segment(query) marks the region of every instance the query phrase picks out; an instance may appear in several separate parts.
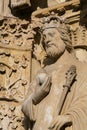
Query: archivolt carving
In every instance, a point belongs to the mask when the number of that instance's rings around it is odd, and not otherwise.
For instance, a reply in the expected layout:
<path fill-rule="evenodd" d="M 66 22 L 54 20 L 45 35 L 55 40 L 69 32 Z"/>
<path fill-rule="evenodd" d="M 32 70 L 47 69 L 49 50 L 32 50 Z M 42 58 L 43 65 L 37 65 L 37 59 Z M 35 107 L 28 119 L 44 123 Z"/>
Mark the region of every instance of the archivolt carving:
<path fill-rule="evenodd" d="M 38 70 L 38 64 L 34 64 L 32 68 L 32 64 L 33 58 L 37 57 L 37 59 L 40 63 L 41 67 L 43 67 L 43 62 L 46 56 L 47 56 L 45 51 L 41 44 L 42 40 L 41 33 L 43 22 L 42 22 L 44 17 L 48 16 L 48 17 L 53 13 L 56 15 L 60 16 L 65 20 L 66 18 L 67 25 L 69 25 L 71 32 L 70 30 L 70 35 L 72 40 L 72 44 L 76 50 L 80 47 L 86 50 L 87 45 L 86 35 L 87 31 L 86 30 L 86 26 L 81 26 L 79 25 L 80 17 L 80 1 L 78 0 L 74 1 L 70 0 L 70 1 L 51 7 L 44 9 L 39 9 L 32 14 L 31 18 L 32 19 L 27 21 L 27 20 L 16 18 L 6 18 L 8 17 L 1 18 L 0 16 L 0 129 L 7 130 L 15 130 L 13 129 L 19 130 L 23 130 L 25 129 L 23 125 L 24 123 L 23 124 L 24 117 L 21 112 L 21 102 L 23 101 L 28 90 L 30 80 L 35 75 L 30 71 L 35 71 Z M 4 6 L 4 10 L 6 11 L 5 8 Z M 32 53 L 33 51 L 33 55 L 32 57 Z M 36 70 L 35 69 L 36 66 Z"/>
<path fill-rule="evenodd" d="M 23 116 L 20 110 L 21 108 L 20 104 L 19 107 L 17 104 L 13 104 L 10 102 L 11 103 L 5 102 L 0 102 L 0 129 L 7 130 L 15 130 L 13 129 L 19 130 L 19 129 L 23 130 L 24 129 L 22 125 L 21 125 L 23 120 Z"/>
<path fill-rule="evenodd" d="M 6 98 L 9 100 L 13 100 L 18 101 L 23 100 L 25 92 L 26 92 L 26 85 L 28 86 L 30 75 L 31 74 L 27 74 L 27 77 L 26 74 L 27 70 L 30 69 L 30 62 L 31 56 L 32 44 L 34 40 L 33 37 L 34 37 L 34 33 L 31 28 L 28 21 L 23 21 L 15 19 L 5 19 L 1 21 L 0 29 L 1 31 L 0 36 L 1 34 L 0 45 L 0 76 L 2 81 L 0 87 L 1 91 L 0 92 L 0 98 Z"/>
<path fill-rule="evenodd" d="M 34 35 L 34 33 L 31 28 L 28 21 L 23 21 L 11 18 L 4 20 L 2 19 L 0 22 L 1 23 L 0 26 L 0 31 L 1 31 L 0 33 L 1 37 L 0 42 L 1 40 L 0 46 L 4 46 L 8 48 L 10 47 L 11 48 L 20 49 L 27 50 L 31 50 L 32 48 L 32 43 Z"/>
<path fill-rule="evenodd" d="M 29 80 L 28 82 L 29 74 L 28 76 L 27 74 L 28 78 L 27 78 L 25 74 L 26 74 L 26 69 L 27 71 L 30 67 L 29 64 L 30 60 L 28 56 L 28 53 L 24 52 L 20 52 L 20 55 L 19 52 L 15 51 L 11 52 L 12 51 L 7 51 L 10 53 L 4 52 L 6 50 L 3 50 L 2 54 L 0 54 L 0 75 L 1 79 L 0 77 L 1 82 L 0 89 L 1 89 L 0 93 L 0 97 L 1 99 L 3 98 L 7 98 L 9 100 L 13 100 L 11 99 L 18 101 L 23 100 L 24 96 L 24 92 L 26 88 L 26 85 L 28 85 Z"/>
<path fill-rule="evenodd" d="M 31 66 L 31 60 L 32 50 L 34 39 L 34 33 L 35 33 L 32 28 L 29 21 L 16 19 L 10 18 L 2 18 L 0 22 L 0 129 L 7 130 L 12 130 L 16 129 L 17 130 L 22 129 L 20 130 L 24 129 L 23 122 L 22 124 L 23 118 L 23 116 L 21 112 L 21 104 L 24 99 L 27 92 L 31 76 L 31 70 L 30 72 Z M 5 126 L 4 124 L 5 122 Z"/>

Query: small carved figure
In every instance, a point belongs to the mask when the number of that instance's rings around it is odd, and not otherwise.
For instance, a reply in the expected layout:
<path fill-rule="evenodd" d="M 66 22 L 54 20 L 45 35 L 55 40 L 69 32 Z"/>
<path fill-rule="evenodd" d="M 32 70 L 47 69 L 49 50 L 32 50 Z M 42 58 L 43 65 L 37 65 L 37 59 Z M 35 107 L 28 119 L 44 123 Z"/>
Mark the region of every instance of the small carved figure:
<path fill-rule="evenodd" d="M 39 72 L 38 73 L 35 78 L 31 83 L 29 87 L 29 91 L 27 96 L 23 104 L 22 109 L 22 110 L 24 114 L 28 119 L 29 125 L 29 130 L 81 130 L 86 130 L 87 128 L 87 80 L 87 68 L 85 64 L 78 61 L 75 56 L 74 54 L 74 50 L 71 44 L 70 30 L 68 25 L 65 24 L 64 20 L 57 16 L 50 16 L 45 19 L 43 30 L 42 33 L 43 37 L 42 44 L 47 55 L 44 60 L 45 67 Z M 68 89 L 66 91 L 66 88 L 70 88 Z"/>

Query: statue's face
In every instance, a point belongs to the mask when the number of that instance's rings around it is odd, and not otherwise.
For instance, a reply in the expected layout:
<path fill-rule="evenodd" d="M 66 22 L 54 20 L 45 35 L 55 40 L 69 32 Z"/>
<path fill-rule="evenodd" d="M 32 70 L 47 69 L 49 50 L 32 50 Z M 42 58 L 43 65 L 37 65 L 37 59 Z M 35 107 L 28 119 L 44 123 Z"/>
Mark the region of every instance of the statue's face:
<path fill-rule="evenodd" d="M 63 41 L 60 36 L 60 34 L 56 28 L 48 28 L 50 29 L 46 29 L 43 31 L 43 35 L 44 39 L 43 37 L 44 43 L 44 47 L 48 56 L 51 57 L 59 57 L 65 50 L 65 45 Z"/>

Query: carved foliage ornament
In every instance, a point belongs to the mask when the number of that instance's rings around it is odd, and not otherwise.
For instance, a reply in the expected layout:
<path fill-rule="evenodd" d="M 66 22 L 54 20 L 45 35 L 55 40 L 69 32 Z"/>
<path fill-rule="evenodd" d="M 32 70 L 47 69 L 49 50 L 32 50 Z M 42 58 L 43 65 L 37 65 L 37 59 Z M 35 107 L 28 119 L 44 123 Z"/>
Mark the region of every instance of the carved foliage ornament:
<path fill-rule="evenodd" d="M 0 42 L 0 46 L 6 47 L 9 48 L 19 49 L 26 50 L 31 50 L 32 48 L 32 43 L 34 39 L 34 32 L 31 27 L 29 23 L 29 21 L 27 21 L 23 20 L 23 21 L 16 19 L 11 18 L 9 19 L 2 19 L 0 22 L 0 33 L 1 37 Z"/>
<path fill-rule="evenodd" d="M 16 19 L 14 18 L 9 18 L 5 19 L 3 17 L 0 21 L 0 130 L 15 130 L 13 129 L 20 130 L 18 129 L 24 130 L 22 123 L 23 119 L 23 116 L 21 112 L 21 103 L 24 99 L 26 94 L 27 93 L 30 80 L 30 71 L 29 71 L 31 67 L 31 56 L 32 46 L 34 39 L 34 33 L 35 33 L 32 29 L 29 21 Z"/>
<path fill-rule="evenodd" d="M 0 42 L 0 91 L 0 99 L 17 101 L 18 102 L 23 100 L 26 92 L 30 77 L 30 73 L 29 72 L 26 76 L 26 73 L 29 69 L 30 71 L 30 60 L 31 56 L 32 46 L 34 39 L 34 32 L 31 27 L 29 21 L 22 20 L 22 21 L 18 19 L 9 18 L 7 19 L 2 19 L 0 22 L 0 37 L 1 35 Z"/>

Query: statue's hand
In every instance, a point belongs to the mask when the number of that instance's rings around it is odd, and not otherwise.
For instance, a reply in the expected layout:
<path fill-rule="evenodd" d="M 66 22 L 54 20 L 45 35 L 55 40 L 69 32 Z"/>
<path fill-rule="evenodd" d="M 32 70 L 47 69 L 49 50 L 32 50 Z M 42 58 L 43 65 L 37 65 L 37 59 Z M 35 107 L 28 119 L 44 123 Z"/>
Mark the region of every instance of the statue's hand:
<path fill-rule="evenodd" d="M 72 125 L 72 120 L 70 115 L 60 115 L 56 117 L 53 121 L 49 127 L 50 130 L 59 130 L 63 127 L 69 126 Z"/>
<path fill-rule="evenodd" d="M 40 73 L 42 74 L 37 75 L 36 80 L 37 84 L 35 90 L 35 91 L 32 98 L 34 104 L 38 104 L 42 99 L 46 97 L 50 90 L 51 84 L 51 77 L 45 73 Z"/>

